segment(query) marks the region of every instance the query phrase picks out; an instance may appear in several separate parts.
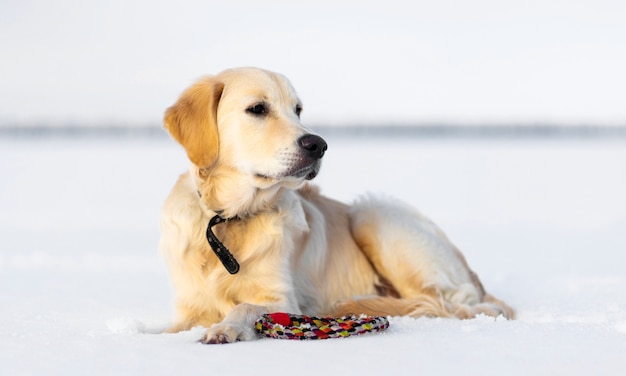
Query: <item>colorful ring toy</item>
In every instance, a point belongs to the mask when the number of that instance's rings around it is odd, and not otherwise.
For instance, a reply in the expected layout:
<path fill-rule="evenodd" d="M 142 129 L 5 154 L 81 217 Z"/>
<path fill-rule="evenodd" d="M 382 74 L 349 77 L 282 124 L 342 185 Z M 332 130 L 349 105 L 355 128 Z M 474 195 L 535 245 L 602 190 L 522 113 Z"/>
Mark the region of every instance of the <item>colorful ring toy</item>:
<path fill-rule="evenodd" d="M 358 335 L 370 332 L 379 332 L 389 328 L 389 322 L 386 317 L 378 316 L 344 316 L 339 318 L 323 317 L 315 317 L 284 313 L 280 312 L 263 315 L 255 324 L 256 331 L 267 337 L 279 339 L 306 340 L 337 338 L 342 338 L 354 335 Z"/>

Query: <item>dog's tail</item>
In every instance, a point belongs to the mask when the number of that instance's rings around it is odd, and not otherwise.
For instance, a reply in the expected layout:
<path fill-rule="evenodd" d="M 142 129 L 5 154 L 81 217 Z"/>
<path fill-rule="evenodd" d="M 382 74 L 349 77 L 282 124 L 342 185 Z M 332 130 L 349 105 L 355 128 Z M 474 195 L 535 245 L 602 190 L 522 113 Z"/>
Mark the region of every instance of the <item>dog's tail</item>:
<path fill-rule="evenodd" d="M 462 304 L 445 302 L 442 298 L 423 293 L 421 296 L 405 298 L 382 297 L 382 296 L 342 300 L 336 304 L 331 316 L 355 315 L 362 314 L 377 316 L 399 316 L 422 317 L 437 317 L 467 319 L 483 314 L 494 317 L 502 316 L 508 319 L 515 319 L 514 310 L 498 299 L 488 294 L 484 296 L 482 302 L 474 304 Z"/>

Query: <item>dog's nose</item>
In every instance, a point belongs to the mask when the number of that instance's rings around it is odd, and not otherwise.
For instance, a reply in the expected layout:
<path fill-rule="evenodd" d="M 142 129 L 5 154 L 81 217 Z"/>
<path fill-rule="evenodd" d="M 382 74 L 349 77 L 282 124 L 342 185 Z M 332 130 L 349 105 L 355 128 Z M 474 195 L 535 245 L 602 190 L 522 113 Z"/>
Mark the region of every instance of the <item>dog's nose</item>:
<path fill-rule="evenodd" d="M 327 149 L 327 144 L 325 140 L 320 137 L 316 135 L 310 134 L 306 134 L 298 139 L 298 145 L 308 153 L 308 156 L 314 159 L 321 159 Z"/>

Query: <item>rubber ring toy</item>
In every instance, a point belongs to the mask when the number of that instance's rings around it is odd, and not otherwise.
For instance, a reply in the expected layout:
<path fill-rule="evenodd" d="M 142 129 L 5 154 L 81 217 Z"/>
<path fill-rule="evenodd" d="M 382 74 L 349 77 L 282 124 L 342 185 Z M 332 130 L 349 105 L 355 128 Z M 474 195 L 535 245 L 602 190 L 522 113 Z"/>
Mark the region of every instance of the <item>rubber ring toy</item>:
<path fill-rule="evenodd" d="M 339 318 L 325 317 L 315 317 L 278 312 L 278 313 L 265 314 L 255 322 L 255 328 L 259 334 L 271 338 L 279 339 L 302 340 L 312 340 L 321 339 L 340 338 L 372 332 L 379 332 L 389 328 L 389 322 L 387 318 L 380 316 L 344 316 Z"/>

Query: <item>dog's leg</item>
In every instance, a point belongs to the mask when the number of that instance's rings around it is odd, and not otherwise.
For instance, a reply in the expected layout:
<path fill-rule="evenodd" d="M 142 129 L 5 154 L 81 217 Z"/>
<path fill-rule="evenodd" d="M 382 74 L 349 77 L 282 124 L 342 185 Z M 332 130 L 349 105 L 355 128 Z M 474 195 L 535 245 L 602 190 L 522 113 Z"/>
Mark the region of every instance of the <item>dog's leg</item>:
<path fill-rule="evenodd" d="M 486 294 L 478 278 L 469 268 L 463 256 L 436 225 L 420 214 L 399 201 L 386 199 L 378 199 L 370 197 L 355 204 L 351 211 L 351 230 L 356 242 L 367 256 L 378 273 L 391 284 L 400 296 L 400 299 L 379 300 L 375 298 L 362 300 L 349 300 L 339 304 L 337 309 L 375 309 L 389 307 L 389 314 L 469 318 L 481 313 L 496 316 L 512 317 L 513 311 L 502 302 Z"/>
<path fill-rule="evenodd" d="M 254 322 L 264 314 L 269 313 L 269 309 L 265 306 L 243 303 L 234 307 L 222 321 L 210 327 L 200 342 L 206 344 L 217 344 L 232 343 L 238 341 L 247 341 L 254 340 L 258 338 L 257 334 L 254 328 Z"/>

